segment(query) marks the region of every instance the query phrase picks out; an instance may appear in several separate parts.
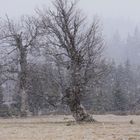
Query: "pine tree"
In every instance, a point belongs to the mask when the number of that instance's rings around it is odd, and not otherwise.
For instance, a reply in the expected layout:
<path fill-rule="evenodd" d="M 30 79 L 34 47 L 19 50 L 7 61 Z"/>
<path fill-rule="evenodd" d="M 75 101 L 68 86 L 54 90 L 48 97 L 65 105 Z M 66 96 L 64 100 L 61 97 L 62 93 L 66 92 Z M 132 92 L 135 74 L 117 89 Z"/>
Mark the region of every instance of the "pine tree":
<path fill-rule="evenodd" d="M 117 110 L 121 111 L 125 111 L 126 101 L 124 94 L 121 88 L 120 83 L 119 81 L 116 81 L 113 92 L 114 98 L 114 107 L 115 111 L 119 111 Z"/>

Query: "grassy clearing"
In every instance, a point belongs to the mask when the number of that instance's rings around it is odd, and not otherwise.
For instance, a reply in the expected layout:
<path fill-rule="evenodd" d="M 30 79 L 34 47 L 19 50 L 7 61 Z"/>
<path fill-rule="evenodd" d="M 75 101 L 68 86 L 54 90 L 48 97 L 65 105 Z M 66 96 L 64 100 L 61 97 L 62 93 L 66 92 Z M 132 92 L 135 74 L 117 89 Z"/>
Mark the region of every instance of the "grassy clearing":
<path fill-rule="evenodd" d="M 101 123 L 88 123 L 76 124 L 71 116 L 48 116 L 31 118 L 23 119 L 0 119 L 0 140 L 140 140 L 140 116 L 124 116 L 104 115 L 96 115 L 93 117 Z M 130 123 L 131 120 L 133 120 L 133 124 Z"/>

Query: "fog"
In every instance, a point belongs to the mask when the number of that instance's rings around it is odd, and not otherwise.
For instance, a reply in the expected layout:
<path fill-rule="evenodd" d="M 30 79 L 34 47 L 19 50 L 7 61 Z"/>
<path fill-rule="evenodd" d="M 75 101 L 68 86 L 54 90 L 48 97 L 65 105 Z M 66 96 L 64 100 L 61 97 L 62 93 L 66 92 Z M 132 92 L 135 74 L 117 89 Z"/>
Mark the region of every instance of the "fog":
<path fill-rule="evenodd" d="M 88 17 L 92 18 L 94 14 L 95 15 L 98 15 L 101 20 L 101 21 L 103 24 L 105 32 L 105 36 L 106 35 L 110 37 L 110 33 L 112 36 L 112 32 L 116 30 L 119 30 L 123 37 L 129 32 L 131 32 L 134 27 L 134 26 L 139 25 L 140 21 L 140 15 L 137 13 L 140 13 L 140 9 L 139 7 L 140 1 L 138 0 L 104 0 L 106 1 L 100 0 L 80 0 L 78 1 L 79 5 L 79 8 L 83 10 Z M 12 17 L 17 17 L 23 14 L 30 14 L 34 13 L 34 9 L 38 7 L 41 7 L 45 5 L 48 6 L 50 6 L 51 0 L 19 0 L 21 1 L 17 0 L 1 0 L 0 7 L 0 16 L 3 17 L 7 14 Z"/>
<path fill-rule="evenodd" d="M 115 48 L 111 45 L 110 44 L 112 41 L 114 34 L 118 33 L 121 39 L 125 44 L 127 39 L 128 34 L 133 36 L 135 28 L 139 28 L 140 20 L 140 7 L 139 9 L 140 1 L 138 0 L 103 0 L 78 0 L 78 7 L 83 10 L 83 11 L 87 16 L 89 20 L 92 20 L 95 15 L 99 18 L 103 29 L 103 33 L 107 48 L 106 51 L 108 56 L 112 58 L 112 57 L 116 59 L 116 61 L 120 62 L 124 60 L 124 56 L 123 59 L 120 56 L 120 52 L 124 51 L 120 47 L 119 52 L 119 53 L 113 53 L 119 50 Z M 26 15 L 27 14 L 31 15 L 35 13 L 34 10 L 36 8 L 41 8 L 45 6 L 43 5 L 50 7 L 51 5 L 51 0 L 11 0 L 5 0 L 3 1 L 1 0 L 0 7 L 0 17 L 5 17 L 6 13 L 9 17 L 19 18 L 18 17 L 24 14 Z M 127 54 L 125 59 L 129 58 Z M 124 53 L 122 54 L 126 53 L 126 49 Z"/>
<path fill-rule="evenodd" d="M 133 115 L 140 114 L 140 29 L 140 8 L 139 10 L 140 0 L 77 0 L 77 10 L 81 9 L 81 18 L 78 17 L 74 7 L 70 3 L 66 3 L 65 0 L 56 0 L 56 5 L 52 8 L 52 0 L 5 0 L 1 0 L 0 7 L 0 94 L 0 116 L 7 117 L 22 117 L 43 115 L 52 114 L 67 114 L 71 113 L 76 121 L 95 122 L 91 114 L 85 111 L 100 114 L 111 114 L 126 115 L 130 114 Z M 91 27 L 87 26 L 95 17 L 99 19 L 100 23 L 94 21 Z M 44 7 L 50 7 L 50 12 L 45 13 Z M 81 22 L 85 15 L 88 18 L 85 20 L 86 24 Z M 134 126 L 136 124 L 130 119 L 130 124 Z M 35 12 L 37 8 L 42 9 L 42 11 Z M 26 16 L 23 18 L 18 18 L 24 15 Z M 38 19 L 30 17 L 34 17 L 38 16 Z M 100 30 L 103 31 L 101 35 Z M 72 2 L 74 0 L 68 0 Z"/>

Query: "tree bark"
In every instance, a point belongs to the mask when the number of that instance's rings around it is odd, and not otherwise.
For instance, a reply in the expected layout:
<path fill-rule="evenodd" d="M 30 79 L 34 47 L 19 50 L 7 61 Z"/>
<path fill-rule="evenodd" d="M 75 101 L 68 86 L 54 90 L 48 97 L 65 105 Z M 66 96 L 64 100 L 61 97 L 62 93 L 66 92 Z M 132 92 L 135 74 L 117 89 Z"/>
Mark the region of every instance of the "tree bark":
<path fill-rule="evenodd" d="M 20 53 L 20 77 L 19 75 L 20 79 L 20 88 L 21 104 L 21 116 L 27 116 L 29 113 L 28 99 L 27 90 L 27 51 L 26 47 L 25 47 L 21 45 L 19 49 Z"/>
<path fill-rule="evenodd" d="M 27 116 L 29 113 L 28 108 L 28 106 L 27 103 L 28 105 L 27 101 L 28 103 L 27 98 L 26 90 L 24 89 L 20 89 L 21 99 L 21 116 Z"/>
<path fill-rule="evenodd" d="M 76 55 L 72 60 L 71 67 L 70 65 L 71 82 L 70 87 L 66 90 L 67 102 L 68 105 L 70 109 L 73 116 L 77 122 L 95 122 L 95 121 L 92 116 L 92 115 L 89 114 L 81 103 L 82 92 L 84 91 L 85 87 L 82 80 L 81 71 L 81 65 L 80 60 L 79 58 L 78 60 Z"/>
<path fill-rule="evenodd" d="M 70 89 L 70 88 L 66 90 L 66 102 L 69 107 L 72 114 L 74 118 L 77 122 L 95 122 L 95 121 L 92 116 L 93 115 L 91 115 L 88 113 L 87 112 L 83 105 L 81 104 L 80 99 L 77 93 L 72 92 Z"/>

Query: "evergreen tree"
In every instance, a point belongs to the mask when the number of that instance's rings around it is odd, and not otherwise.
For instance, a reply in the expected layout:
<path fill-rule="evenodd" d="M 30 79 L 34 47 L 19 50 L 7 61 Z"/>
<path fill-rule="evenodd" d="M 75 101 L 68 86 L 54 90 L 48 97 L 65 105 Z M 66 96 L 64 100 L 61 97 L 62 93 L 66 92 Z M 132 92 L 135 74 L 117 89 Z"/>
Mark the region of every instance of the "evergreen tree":
<path fill-rule="evenodd" d="M 114 99 L 114 107 L 115 111 L 119 111 L 117 110 L 121 111 L 125 111 L 126 105 L 126 100 L 123 92 L 120 85 L 119 81 L 116 81 L 115 86 L 113 91 Z"/>

